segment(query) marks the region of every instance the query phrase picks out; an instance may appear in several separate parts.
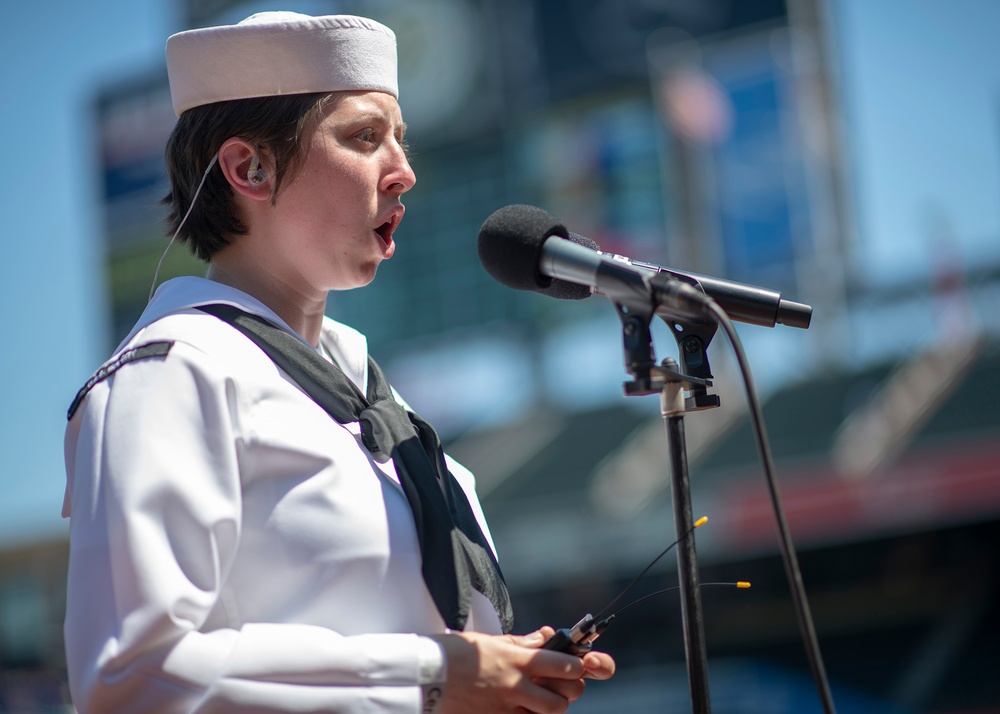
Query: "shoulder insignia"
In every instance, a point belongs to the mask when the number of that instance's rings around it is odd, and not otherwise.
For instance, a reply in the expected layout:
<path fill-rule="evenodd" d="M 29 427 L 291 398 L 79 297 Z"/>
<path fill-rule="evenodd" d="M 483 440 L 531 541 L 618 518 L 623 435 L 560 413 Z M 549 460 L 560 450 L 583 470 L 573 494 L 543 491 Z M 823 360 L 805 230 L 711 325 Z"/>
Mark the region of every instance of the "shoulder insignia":
<path fill-rule="evenodd" d="M 103 366 L 94 374 L 78 392 L 68 410 L 67 419 L 71 420 L 73 416 L 86 396 L 96 385 L 110 377 L 123 366 L 134 361 L 156 357 L 163 357 L 167 355 L 174 343 L 173 341 L 158 341 L 144 344 L 125 351 L 114 361 Z"/>

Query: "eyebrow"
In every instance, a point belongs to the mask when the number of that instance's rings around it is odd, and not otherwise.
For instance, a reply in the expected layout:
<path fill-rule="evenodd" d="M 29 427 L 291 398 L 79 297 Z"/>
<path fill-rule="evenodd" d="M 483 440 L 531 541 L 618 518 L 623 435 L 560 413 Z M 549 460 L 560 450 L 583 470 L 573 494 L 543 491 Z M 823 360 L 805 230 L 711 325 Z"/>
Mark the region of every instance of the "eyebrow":
<path fill-rule="evenodd" d="M 402 137 L 406 134 L 408 127 L 407 123 L 401 121 L 398 125 L 389 117 L 377 110 L 370 111 L 362 109 L 359 113 L 350 118 L 350 123 L 359 122 L 364 122 L 368 121 L 390 125 L 400 130 Z"/>

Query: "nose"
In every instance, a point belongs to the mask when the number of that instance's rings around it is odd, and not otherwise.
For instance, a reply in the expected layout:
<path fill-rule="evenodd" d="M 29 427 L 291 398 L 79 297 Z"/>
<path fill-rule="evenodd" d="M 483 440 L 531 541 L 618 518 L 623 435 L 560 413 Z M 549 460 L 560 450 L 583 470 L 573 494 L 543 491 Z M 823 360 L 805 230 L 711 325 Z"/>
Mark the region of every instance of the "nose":
<path fill-rule="evenodd" d="M 393 141 L 388 170 L 383 178 L 382 185 L 384 191 L 400 195 L 410 190 L 416 184 L 416 177 L 409 163 L 402 145 L 397 141 Z"/>

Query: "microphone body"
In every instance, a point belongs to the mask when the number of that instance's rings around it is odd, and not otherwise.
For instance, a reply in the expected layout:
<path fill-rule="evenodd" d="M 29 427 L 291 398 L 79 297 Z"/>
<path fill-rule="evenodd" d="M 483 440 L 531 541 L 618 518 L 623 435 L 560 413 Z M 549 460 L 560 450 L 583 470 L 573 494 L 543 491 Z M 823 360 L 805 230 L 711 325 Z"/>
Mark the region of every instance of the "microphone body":
<path fill-rule="evenodd" d="M 672 277 L 668 280 L 651 280 L 657 272 L 634 267 L 626 259 L 591 250 L 578 243 L 553 236 L 545 240 L 541 247 L 538 268 L 542 274 L 562 282 L 590 285 L 593 292 L 604 296 L 634 311 L 643 311 L 647 314 L 655 313 L 666 319 L 695 316 L 712 319 L 706 307 L 704 293 L 688 282 Z"/>
<path fill-rule="evenodd" d="M 713 298 L 732 320 L 773 328 L 778 324 L 805 329 L 810 325 L 812 309 L 809 305 L 785 299 L 776 291 L 756 286 L 690 272 L 677 270 L 616 255 L 601 253 L 606 257 L 651 274 L 666 273 L 681 281 L 702 289 L 704 293 Z"/>
<path fill-rule="evenodd" d="M 705 315 L 704 306 L 689 291 L 695 289 L 713 298 L 733 320 L 771 327 L 780 324 L 802 328 L 809 327 L 812 307 L 784 299 L 772 290 L 712 277 L 678 271 L 601 252 L 593 241 L 568 231 L 558 220 L 538 207 L 512 204 L 493 213 L 484 223 L 479 235 L 478 251 L 482 264 L 493 277 L 508 287 L 551 294 L 552 283 L 580 285 L 629 307 L 648 308 L 651 302 L 658 312 Z M 649 278 L 662 273 L 668 274 L 675 280 L 650 282 Z"/>

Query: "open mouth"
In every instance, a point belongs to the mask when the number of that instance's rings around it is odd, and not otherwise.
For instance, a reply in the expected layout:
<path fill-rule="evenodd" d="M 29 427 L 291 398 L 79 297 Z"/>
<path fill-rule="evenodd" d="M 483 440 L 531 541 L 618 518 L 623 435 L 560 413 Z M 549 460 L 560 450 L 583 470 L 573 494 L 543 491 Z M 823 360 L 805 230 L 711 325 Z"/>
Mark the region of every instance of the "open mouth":
<path fill-rule="evenodd" d="M 404 212 L 402 205 L 398 205 L 392 209 L 390 213 L 386 216 L 387 220 L 378 226 L 373 228 L 373 232 L 380 238 L 387 252 L 386 257 L 390 257 L 394 249 L 394 243 L 393 234 L 395 230 L 399 225 L 402 219 Z"/>
<path fill-rule="evenodd" d="M 393 239 L 392 236 L 394 225 L 394 221 L 390 220 L 382 224 L 374 229 L 376 233 L 380 236 L 387 246 L 391 244 Z"/>

